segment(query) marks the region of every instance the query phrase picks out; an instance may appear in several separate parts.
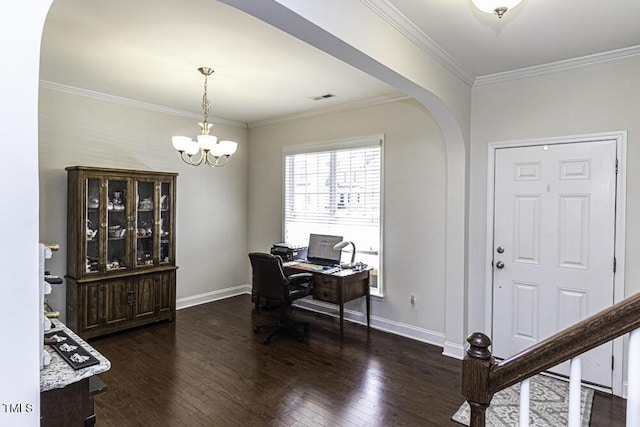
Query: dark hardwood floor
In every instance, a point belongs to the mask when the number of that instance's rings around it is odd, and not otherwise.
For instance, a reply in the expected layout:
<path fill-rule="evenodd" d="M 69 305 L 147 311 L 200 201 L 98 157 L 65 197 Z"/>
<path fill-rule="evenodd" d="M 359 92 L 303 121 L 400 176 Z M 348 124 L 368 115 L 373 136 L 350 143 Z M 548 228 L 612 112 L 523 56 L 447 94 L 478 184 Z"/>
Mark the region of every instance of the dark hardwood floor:
<path fill-rule="evenodd" d="M 107 392 L 96 397 L 97 426 L 383 426 L 439 426 L 460 425 L 449 420 L 464 399 L 460 394 L 461 361 L 442 356 L 442 348 L 374 330 L 368 332 L 365 326 L 345 323 L 345 341 L 340 345 L 337 319 L 295 309 L 292 317 L 310 322 L 310 335 L 302 344 L 288 336 L 274 338 L 269 346 L 262 345 L 265 333 L 253 334 L 253 324 L 268 323 L 277 317 L 277 311 L 263 311 L 255 315 L 248 294 L 178 311 L 176 322 L 165 322 L 91 340 L 91 344 L 112 362 L 111 370 L 99 376 L 107 383 Z M 592 426 L 624 426 L 624 400 L 597 392 L 594 401 Z"/>

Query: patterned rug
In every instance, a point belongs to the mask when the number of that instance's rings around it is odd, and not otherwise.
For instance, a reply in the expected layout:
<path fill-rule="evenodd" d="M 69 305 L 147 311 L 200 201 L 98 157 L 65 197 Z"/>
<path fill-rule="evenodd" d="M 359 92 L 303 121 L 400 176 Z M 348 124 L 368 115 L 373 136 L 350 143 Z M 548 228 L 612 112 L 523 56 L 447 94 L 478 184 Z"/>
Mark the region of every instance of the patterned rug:
<path fill-rule="evenodd" d="M 569 383 L 544 375 L 536 375 L 530 379 L 530 426 L 566 426 L 568 422 Z M 519 425 L 519 401 L 520 383 L 495 394 L 486 413 L 486 425 L 494 427 L 513 427 Z M 581 408 L 582 426 L 589 427 L 594 390 L 582 386 L 581 391 Z M 453 415 L 452 419 L 457 422 L 469 426 L 470 410 L 468 403 L 464 402 L 457 412 Z"/>

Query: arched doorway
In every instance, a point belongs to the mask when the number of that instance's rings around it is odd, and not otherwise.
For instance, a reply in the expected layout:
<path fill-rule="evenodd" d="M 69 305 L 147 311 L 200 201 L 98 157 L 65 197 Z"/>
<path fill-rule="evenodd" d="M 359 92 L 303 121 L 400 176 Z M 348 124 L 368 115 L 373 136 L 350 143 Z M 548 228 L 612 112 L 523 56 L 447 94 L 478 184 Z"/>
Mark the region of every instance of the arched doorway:
<path fill-rule="evenodd" d="M 463 341 L 466 324 L 466 237 L 466 162 L 464 136 L 460 126 L 449 106 L 439 97 L 429 90 L 381 63 L 334 35 L 328 32 L 274 0 L 255 2 L 247 2 L 239 0 L 220 0 L 276 27 L 400 90 L 416 99 L 429 110 L 440 127 L 447 149 L 446 254 L 445 339 L 444 354 L 461 358 L 463 354 Z M 357 26 L 358 22 L 349 22 L 350 25 Z"/>

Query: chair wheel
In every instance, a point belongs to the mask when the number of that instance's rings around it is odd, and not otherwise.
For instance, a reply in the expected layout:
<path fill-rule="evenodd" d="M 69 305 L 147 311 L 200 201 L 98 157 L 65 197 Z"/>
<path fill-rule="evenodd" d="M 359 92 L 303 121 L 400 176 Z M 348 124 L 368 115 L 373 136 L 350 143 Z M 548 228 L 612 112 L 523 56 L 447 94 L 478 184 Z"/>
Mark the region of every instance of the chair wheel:
<path fill-rule="evenodd" d="M 304 337 L 305 336 L 300 336 L 296 337 L 296 340 L 301 343 L 302 341 L 303 343 Z"/>
<path fill-rule="evenodd" d="M 263 342 L 264 342 L 264 345 L 269 345 L 270 341 L 270 339 L 269 338 L 265 338 Z"/>

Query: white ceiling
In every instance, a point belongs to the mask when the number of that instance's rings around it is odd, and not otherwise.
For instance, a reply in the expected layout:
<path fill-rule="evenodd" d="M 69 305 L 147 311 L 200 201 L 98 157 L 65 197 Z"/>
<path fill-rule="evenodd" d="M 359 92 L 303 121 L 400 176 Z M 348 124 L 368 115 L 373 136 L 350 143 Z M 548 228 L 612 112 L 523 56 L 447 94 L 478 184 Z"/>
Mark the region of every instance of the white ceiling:
<path fill-rule="evenodd" d="M 417 28 L 431 39 L 475 77 L 521 69 L 640 45 L 640 0 L 526 0 L 499 19 L 493 15 L 482 12 L 473 6 L 470 0 L 375 0 L 374 5 L 387 3 L 414 23 Z"/>
<path fill-rule="evenodd" d="M 212 104 L 211 115 L 241 123 L 253 124 L 281 117 L 396 95 L 395 89 L 266 24 L 231 7 L 213 0 L 55 0 L 47 19 L 42 43 L 41 80 L 54 84 L 126 98 L 159 106 L 199 114 L 204 79 L 196 69 L 200 66 L 210 66 L 216 71 L 209 81 L 209 93 Z M 475 78 L 622 49 L 628 54 L 640 52 L 640 0 L 526 0 L 499 20 L 474 8 L 469 0 L 347 0 L 361 1 L 397 27 L 471 85 Z M 309 98 L 329 93 L 337 97 L 315 102 Z"/>

